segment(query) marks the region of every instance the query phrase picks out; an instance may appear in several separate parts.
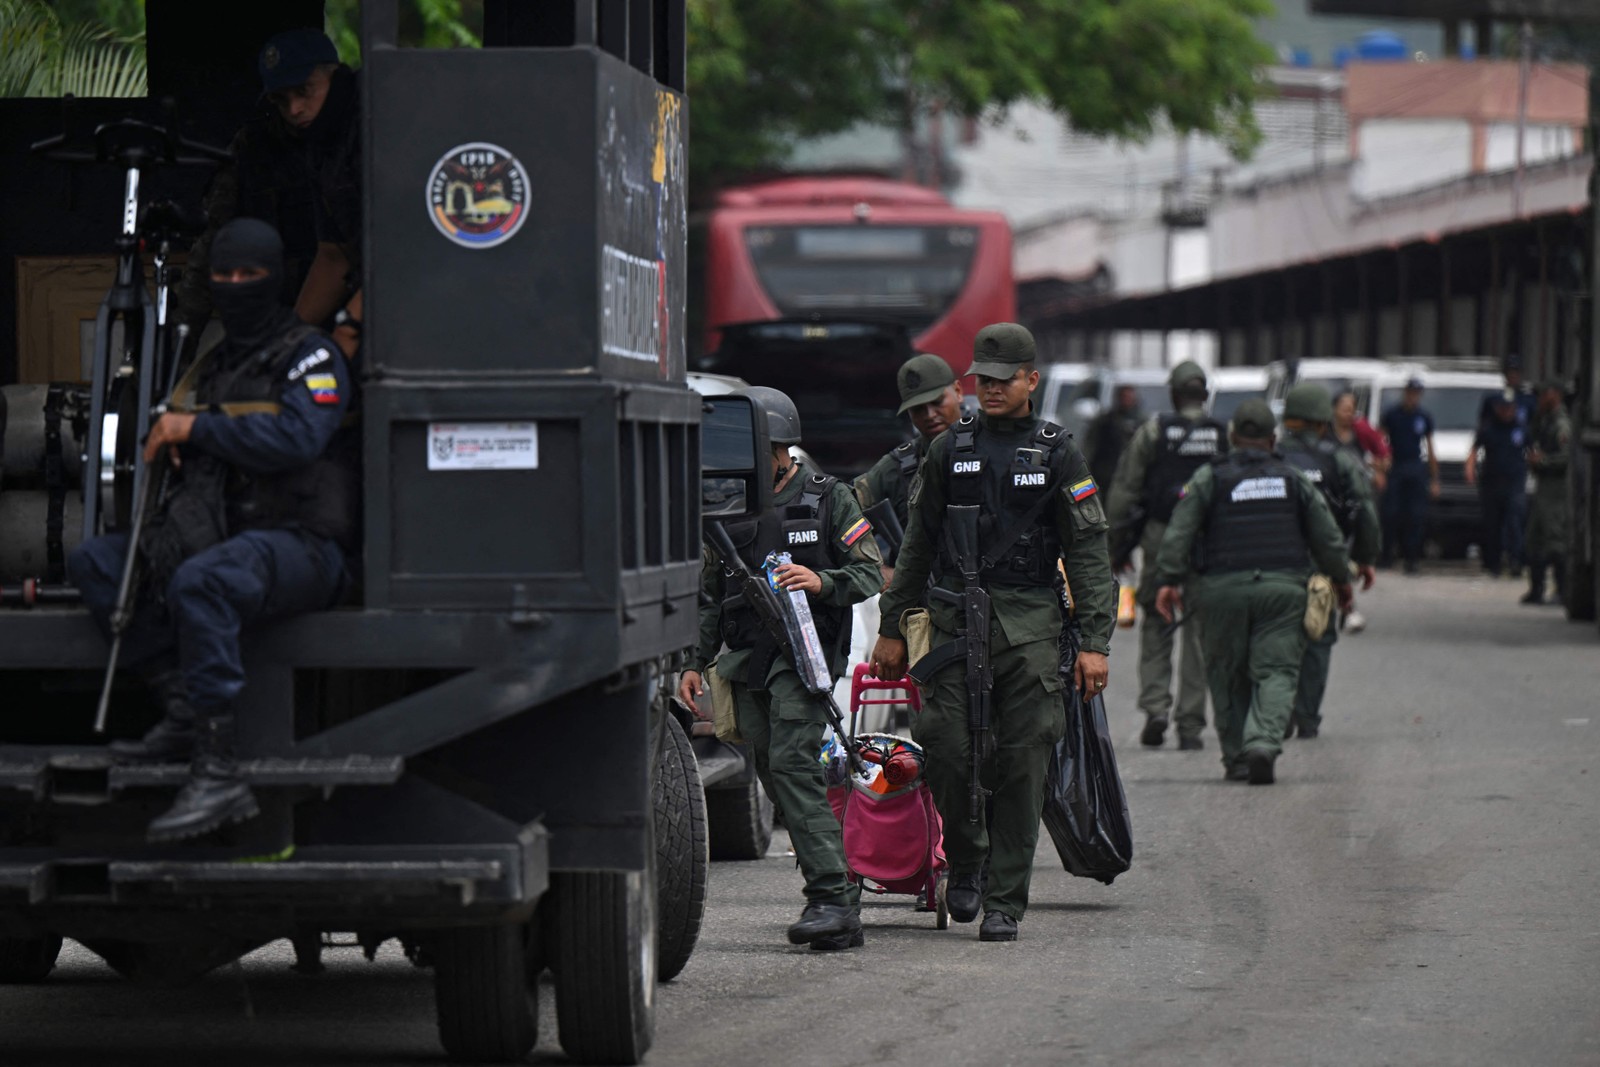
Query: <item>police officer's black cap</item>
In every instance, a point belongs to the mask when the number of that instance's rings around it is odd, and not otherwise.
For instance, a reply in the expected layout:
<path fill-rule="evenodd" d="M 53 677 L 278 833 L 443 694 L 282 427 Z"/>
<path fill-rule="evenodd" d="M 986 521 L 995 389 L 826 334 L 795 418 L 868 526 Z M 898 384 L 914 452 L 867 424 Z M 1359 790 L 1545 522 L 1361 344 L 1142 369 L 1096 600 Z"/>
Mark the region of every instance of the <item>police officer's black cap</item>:
<path fill-rule="evenodd" d="M 258 70 L 262 79 L 263 95 L 305 84 L 319 65 L 339 63 L 338 53 L 332 41 L 321 31 L 309 28 L 299 28 L 280 32 L 269 39 L 258 54 Z"/>
<path fill-rule="evenodd" d="M 1023 365 L 1034 362 L 1036 358 L 1035 341 L 1030 331 L 1017 323 L 995 323 L 981 329 L 974 340 L 974 360 L 969 370 L 970 374 L 1002 380 L 1010 380 Z"/>
<path fill-rule="evenodd" d="M 1504 357 L 1502 365 L 1504 371 L 1510 372 L 1513 371 L 1520 372 L 1523 368 L 1522 356 L 1518 353 L 1509 353 Z"/>
<path fill-rule="evenodd" d="M 925 353 L 919 354 L 902 364 L 897 373 L 897 385 L 901 402 L 896 414 L 904 414 L 912 408 L 938 400 L 947 388 L 955 383 L 956 377 L 949 364 L 940 356 Z"/>
<path fill-rule="evenodd" d="M 1419 377 L 1410 377 L 1405 384 L 1405 390 L 1423 390 L 1425 386 L 1424 382 Z"/>
<path fill-rule="evenodd" d="M 1276 427 L 1276 419 L 1270 407 L 1265 400 L 1251 397 L 1242 402 L 1235 411 L 1231 424 L 1233 433 L 1242 438 L 1263 440 L 1273 437 Z"/>

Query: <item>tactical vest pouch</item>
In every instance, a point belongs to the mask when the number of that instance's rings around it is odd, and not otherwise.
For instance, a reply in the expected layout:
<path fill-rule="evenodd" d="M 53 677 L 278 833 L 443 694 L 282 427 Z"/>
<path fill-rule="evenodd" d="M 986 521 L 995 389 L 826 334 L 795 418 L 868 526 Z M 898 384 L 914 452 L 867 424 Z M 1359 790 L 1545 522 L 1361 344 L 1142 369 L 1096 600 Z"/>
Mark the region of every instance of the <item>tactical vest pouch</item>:
<path fill-rule="evenodd" d="M 732 683 L 721 675 L 713 664 L 705 673 L 706 687 L 711 696 L 715 735 L 718 739 L 732 743 L 742 743 L 744 739 L 738 728 L 738 718 Z"/>
<path fill-rule="evenodd" d="M 1313 642 L 1318 641 L 1324 636 L 1330 623 L 1335 604 L 1334 589 L 1331 581 L 1326 575 L 1312 575 L 1307 584 L 1308 599 L 1303 624 L 1306 635 Z"/>
<path fill-rule="evenodd" d="M 167 589 L 176 571 L 185 561 L 226 539 L 228 532 L 225 518 L 224 487 L 227 470 L 221 461 L 200 455 L 185 464 L 182 483 L 165 500 L 160 510 L 146 525 L 141 535 L 139 549 L 145 558 L 145 579 L 149 594 L 156 603 L 164 605 Z M 146 477 L 159 476 L 153 469 Z"/>
<path fill-rule="evenodd" d="M 907 644 L 907 665 L 921 661 L 930 651 L 933 630 L 930 613 L 924 608 L 914 608 L 902 613 L 900 621 L 901 632 Z"/>

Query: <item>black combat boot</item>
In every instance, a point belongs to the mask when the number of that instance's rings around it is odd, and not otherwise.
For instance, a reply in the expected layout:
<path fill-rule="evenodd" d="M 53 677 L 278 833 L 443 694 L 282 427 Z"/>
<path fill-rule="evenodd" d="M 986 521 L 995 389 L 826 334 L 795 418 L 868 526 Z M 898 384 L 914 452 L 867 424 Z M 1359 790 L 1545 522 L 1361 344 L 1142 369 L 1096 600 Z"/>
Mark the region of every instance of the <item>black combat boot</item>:
<path fill-rule="evenodd" d="M 1250 785 L 1274 784 L 1274 768 L 1276 754 L 1264 748 L 1252 748 L 1245 751 L 1243 761 L 1247 771 L 1247 779 Z"/>
<path fill-rule="evenodd" d="M 150 675 L 145 682 L 162 706 L 163 716 L 140 740 L 115 740 L 109 746 L 111 754 L 119 763 L 176 763 L 189 761 L 193 754 L 195 742 L 195 713 L 189 702 L 181 673 L 174 669 Z"/>
<path fill-rule="evenodd" d="M 1004 942 L 1016 941 L 1018 937 L 1018 921 L 1010 916 L 997 911 L 989 911 L 985 916 L 979 930 L 979 941 Z"/>
<path fill-rule="evenodd" d="M 983 889 L 980 882 L 980 873 L 952 874 L 947 882 L 946 897 L 950 918 L 957 922 L 968 923 L 976 919 L 980 911 L 983 897 Z"/>
<path fill-rule="evenodd" d="M 810 944 L 810 948 L 814 951 L 841 951 L 853 948 L 858 948 L 864 945 L 864 930 L 859 923 L 859 907 L 855 911 L 857 923 L 856 928 L 852 931 L 815 939 Z"/>
<path fill-rule="evenodd" d="M 258 815 L 258 806 L 247 784 L 241 779 L 234 750 L 234 716 L 229 714 L 206 717 L 198 723 L 198 735 L 190 781 L 182 788 L 172 808 L 152 822 L 147 830 L 147 839 L 153 843 L 181 840 L 205 835 L 229 824 L 245 821 Z"/>
<path fill-rule="evenodd" d="M 813 902 L 806 905 L 799 920 L 790 926 L 787 931 L 788 940 L 793 944 L 813 944 L 820 940 L 843 936 L 847 938 L 860 933 L 862 928 L 858 908 L 849 904 Z"/>
<path fill-rule="evenodd" d="M 1529 590 L 1520 600 L 1521 604 L 1538 605 L 1543 604 L 1544 600 L 1545 575 L 1546 569 L 1545 564 L 1531 564 L 1529 568 L 1530 584 Z"/>
<path fill-rule="evenodd" d="M 1225 781 L 1249 781 L 1249 771 L 1242 759 L 1225 767 L 1224 776 Z"/>
<path fill-rule="evenodd" d="M 1166 716 L 1151 716 L 1148 720 L 1141 732 L 1140 738 L 1141 744 L 1147 747 L 1161 747 L 1169 721 Z"/>
<path fill-rule="evenodd" d="M 1178 743 L 1179 750 L 1184 751 L 1198 751 L 1204 749 L 1204 742 L 1202 738 L 1198 736 L 1180 736 Z"/>

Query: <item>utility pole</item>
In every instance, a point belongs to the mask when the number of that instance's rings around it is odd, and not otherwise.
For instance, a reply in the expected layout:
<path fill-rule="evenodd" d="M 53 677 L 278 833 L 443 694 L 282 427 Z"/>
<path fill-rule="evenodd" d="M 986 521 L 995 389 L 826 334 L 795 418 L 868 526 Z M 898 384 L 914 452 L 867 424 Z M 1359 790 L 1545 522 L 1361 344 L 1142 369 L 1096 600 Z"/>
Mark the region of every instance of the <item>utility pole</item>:
<path fill-rule="evenodd" d="M 1521 218 L 1523 214 L 1525 170 L 1525 145 L 1528 111 L 1533 39 L 1531 22 L 1525 19 L 1521 24 L 1519 35 L 1519 75 L 1512 213 L 1514 218 Z"/>

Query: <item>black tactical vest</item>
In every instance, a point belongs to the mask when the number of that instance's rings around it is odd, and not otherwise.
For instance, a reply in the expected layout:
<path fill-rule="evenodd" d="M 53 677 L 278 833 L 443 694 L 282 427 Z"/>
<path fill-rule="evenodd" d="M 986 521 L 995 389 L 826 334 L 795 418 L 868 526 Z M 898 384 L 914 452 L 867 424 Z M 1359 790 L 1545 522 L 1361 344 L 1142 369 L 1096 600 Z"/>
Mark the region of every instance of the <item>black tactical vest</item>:
<path fill-rule="evenodd" d="M 795 502 L 774 506 L 756 519 L 725 524 L 725 529 L 741 560 L 754 574 L 761 575 L 765 559 L 770 552 L 789 552 L 794 562 L 819 572 L 836 568 L 830 553 L 833 527 L 832 490 L 837 480 L 827 475 L 811 474 Z M 779 652 L 740 593 L 734 591 L 722 601 L 721 634 L 730 649 L 752 649 L 746 684 L 755 689 L 765 689 L 767 674 Z M 850 635 L 850 608 L 810 601 L 814 624 L 831 664 L 847 652 Z"/>
<path fill-rule="evenodd" d="M 1324 438 L 1318 440 L 1313 448 L 1308 448 L 1295 434 L 1285 434 L 1279 443 L 1281 453 L 1286 460 L 1306 474 L 1322 493 L 1342 531 L 1348 536 L 1353 531 L 1337 462 L 1338 443 Z"/>
<path fill-rule="evenodd" d="M 1193 419 L 1174 414 L 1160 416 L 1158 423 L 1157 453 L 1146 475 L 1148 520 L 1161 523 L 1169 522 L 1184 486 L 1200 467 L 1228 452 L 1225 424 L 1206 416 Z"/>
<path fill-rule="evenodd" d="M 903 528 L 909 524 L 909 503 L 910 489 L 919 469 L 922 457 L 920 453 L 918 441 L 909 441 L 896 446 L 890 453 L 894 460 L 898 472 L 899 480 L 893 506 Z"/>
<path fill-rule="evenodd" d="M 350 553 L 358 550 L 360 517 L 360 474 L 359 432 L 351 425 L 339 430 L 324 453 L 305 466 L 280 473 L 260 475 L 230 467 L 225 493 L 227 528 L 230 536 L 248 529 L 293 528 L 334 540 Z M 314 327 L 302 325 L 289 329 L 282 338 L 239 365 L 224 367 L 215 361 L 200 370 L 194 396 L 197 408 L 213 407 L 246 415 L 255 404 L 278 405 L 288 389 L 305 387 L 301 380 L 289 381 L 286 374 L 305 341 L 320 334 Z"/>
<path fill-rule="evenodd" d="M 1298 469 L 1279 455 L 1253 451 L 1232 454 L 1214 464 L 1215 490 L 1205 527 L 1203 555 L 1199 569 L 1204 572 L 1308 570 L 1310 565 L 1307 544 L 1301 521 L 1300 499 L 1301 485 Z"/>
<path fill-rule="evenodd" d="M 979 546 L 984 559 L 994 562 L 980 571 L 982 584 L 1033 585 L 1053 583 L 1062 548 L 1049 498 L 1063 488 L 1067 450 L 1061 447 L 1069 437 L 1060 426 L 1043 421 L 1020 448 L 1016 442 L 1025 439 L 983 432 L 976 416 L 966 416 L 951 431 L 951 445 L 945 458 L 946 500 L 956 506 L 980 505 Z M 959 567 L 941 538 L 938 567 L 942 574 L 958 573 Z M 1031 512 L 1032 518 L 1015 536 L 1006 536 Z"/>

